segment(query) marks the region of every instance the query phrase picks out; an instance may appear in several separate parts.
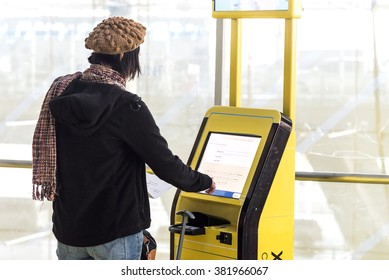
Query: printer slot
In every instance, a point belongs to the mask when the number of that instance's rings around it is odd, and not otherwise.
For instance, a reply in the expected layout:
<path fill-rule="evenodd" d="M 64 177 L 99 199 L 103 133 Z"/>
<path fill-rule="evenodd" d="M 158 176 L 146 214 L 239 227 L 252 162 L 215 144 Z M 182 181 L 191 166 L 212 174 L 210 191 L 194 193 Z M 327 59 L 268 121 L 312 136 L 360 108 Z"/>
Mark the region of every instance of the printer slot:
<path fill-rule="evenodd" d="M 194 218 L 189 220 L 185 226 L 185 235 L 204 235 L 205 233 L 205 227 L 224 225 L 227 225 L 231 223 L 226 219 L 206 214 L 199 212 L 193 212 Z M 169 230 L 171 232 L 180 234 L 182 229 L 182 225 L 181 223 L 179 224 L 170 225 Z"/>

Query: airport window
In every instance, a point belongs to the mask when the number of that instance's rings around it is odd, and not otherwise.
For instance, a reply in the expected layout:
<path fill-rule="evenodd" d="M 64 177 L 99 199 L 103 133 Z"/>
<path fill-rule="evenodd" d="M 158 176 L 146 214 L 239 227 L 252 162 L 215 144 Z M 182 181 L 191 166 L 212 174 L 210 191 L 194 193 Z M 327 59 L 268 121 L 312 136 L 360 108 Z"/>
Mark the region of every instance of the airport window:
<path fill-rule="evenodd" d="M 30 161 L 32 136 L 43 99 L 52 81 L 58 76 L 85 69 L 90 51 L 84 48 L 84 39 L 96 24 L 105 17 L 117 15 L 133 18 L 143 23 L 148 30 L 141 52 L 142 75 L 126 86 L 128 90 L 137 94 L 146 102 L 173 151 L 186 162 L 205 113 L 214 103 L 215 81 L 216 19 L 212 18 L 210 0 L 179 1 L 72 0 L 68 1 L 28 0 L 5 1 L 0 11 L 0 81 L 0 162 L 24 163 Z M 387 175 L 389 167 L 389 110 L 389 45 L 386 28 L 389 23 L 389 5 L 384 1 L 310 0 L 304 2 L 304 13 L 298 21 L 296 101 L 296 170 Z M 389 190 L 386 184 L 339 183 L 295 181 L 295 259 L 389 259 L 389 244 L 388 238 Z M 31 169 L 22 165 L 19 169 L 4 163 L 0 169 L 0 259 L 55 259 L 55 241 L 51 233 L 51 204 L 31 201 Z M 282 110 L 284 30 L 284 22 L 278 19 L 249 19 L 242 22 L 242 106 Z M 161 249 L 158 257 L 166 260 L 169 256 L 169 221 L 173 190 L 164 197 L 151 202 L 157 224 L 153 224 L 150 230 L 160 237 Z M 225 27 L 222 105 L 228 105 L 228 82 L 229 24 L 225 19 Z"/>

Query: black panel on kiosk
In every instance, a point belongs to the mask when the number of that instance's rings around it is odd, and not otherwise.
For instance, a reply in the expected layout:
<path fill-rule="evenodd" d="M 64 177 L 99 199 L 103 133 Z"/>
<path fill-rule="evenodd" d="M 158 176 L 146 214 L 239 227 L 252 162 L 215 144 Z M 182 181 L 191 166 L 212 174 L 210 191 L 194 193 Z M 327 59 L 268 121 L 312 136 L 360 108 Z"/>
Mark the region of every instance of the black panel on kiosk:
<path fill-rule="evenodd" d="M 235 199 L 239 199 L 240 197 L 259 145 L 262 137 L 255 135 L 251 135 L 235 134 L 215 132 L 210 132 L 208 135 L 198 163 L 196 169 L 201 172 L 207 174 L 212 177 L 217 187 L 215 191 L 212 195 Z"/>

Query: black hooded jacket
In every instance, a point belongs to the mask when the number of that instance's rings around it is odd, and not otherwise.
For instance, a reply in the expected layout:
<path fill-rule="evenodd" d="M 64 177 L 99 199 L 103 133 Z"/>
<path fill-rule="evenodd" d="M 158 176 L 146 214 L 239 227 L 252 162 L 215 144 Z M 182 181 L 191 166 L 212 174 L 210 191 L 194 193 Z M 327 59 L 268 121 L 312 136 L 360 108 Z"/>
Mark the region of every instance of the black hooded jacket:
<path fill-rule="evenodd" d="M 194 192 L 209 188 L 213 182 L 210 177 L 193 170 L 181 161 L 177 156 L 173 155 L 146 105 L 138 96 L 113 85 L 75 80 L 67 88 L 62 95 L 53 99 L 50 103 L 50 109 L 56 121 L 58 180 L 57 194 L 53 203 L 53 231 L 58 241 L 67 245 L 83 247 L 97 245 L 109 242 L 117 238 L 136 233 L 150 226 L 150 212 L 145 173 L 145 163 L 149 166 L 158 177 L 182 190 Z"/>

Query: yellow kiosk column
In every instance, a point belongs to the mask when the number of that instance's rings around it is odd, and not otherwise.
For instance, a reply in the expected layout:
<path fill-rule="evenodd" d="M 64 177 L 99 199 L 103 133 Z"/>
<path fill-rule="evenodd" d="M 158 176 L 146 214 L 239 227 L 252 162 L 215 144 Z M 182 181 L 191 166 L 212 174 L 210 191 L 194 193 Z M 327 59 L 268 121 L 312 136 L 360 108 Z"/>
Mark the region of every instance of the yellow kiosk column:
<path fill-rule="evenodd" d="M 242 40 L 242 26 L 241 19 L 231 19 L 231 39 L 230 62 L 230 106 L 234 106 L 239 107 L 241 106 L 241 62 Z"/>

